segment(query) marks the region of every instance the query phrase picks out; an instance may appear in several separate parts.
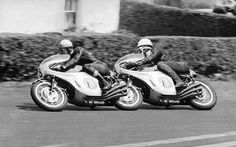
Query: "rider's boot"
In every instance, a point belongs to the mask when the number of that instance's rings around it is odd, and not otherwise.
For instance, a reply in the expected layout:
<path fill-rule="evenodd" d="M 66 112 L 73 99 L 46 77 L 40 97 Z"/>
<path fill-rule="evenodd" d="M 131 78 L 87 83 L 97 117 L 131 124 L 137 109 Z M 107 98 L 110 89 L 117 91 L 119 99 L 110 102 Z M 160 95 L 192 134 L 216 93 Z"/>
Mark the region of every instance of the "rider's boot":
<path fill-rule="evenodd" d="M 166 64 L 162 64 L 158 67 L 162 69 L 161 70 L 168 74 L 176 83 L 175 86 L 176 89 L 178 89 L 184 86 L 185 85 L 184 82 L 183 82 L 175 71 L 167 65 Z"/>
<path fill-rule="evenodd" d="M 95 71 L 93 75 L 93 76 L 97 78 L 102 85 L 103 86 L 102 90 L 107 90 L 111 88 L 111 87 L 110 83 L 106 81 L 102 75 L 97 71 Z"/>
<path fill-rule="evenodd" d="M 180 78 L 176 72 L 172 70 L 170 73 L 171 78 L 176 82 L 175 87 L 177 89 L 178 89 L 184 86 L 185 84 L 184 83 Z"/>
<path fill-rule="evenodd" d="M 176 83 L 175 88 L 178 89 L 184 86 L 185 84 L 179 77 L 180 81 L 176 81 Z"/>

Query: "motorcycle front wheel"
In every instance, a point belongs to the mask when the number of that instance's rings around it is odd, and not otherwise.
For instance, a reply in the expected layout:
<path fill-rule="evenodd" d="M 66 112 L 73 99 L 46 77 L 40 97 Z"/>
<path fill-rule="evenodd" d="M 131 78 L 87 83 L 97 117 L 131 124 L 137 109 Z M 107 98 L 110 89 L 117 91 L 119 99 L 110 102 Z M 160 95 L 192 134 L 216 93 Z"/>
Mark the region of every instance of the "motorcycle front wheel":
<path fill-rule="evenodd" d="M 51 83 L 46 80 L 38 80 L 32 84 L 30 92 L 31 94 L 31 96 L 34 102 L 41 108 L 48 111 L 60 111 L 64 109 L 66 107 L 68 100 L 66 93 L 58 86 L 56 84 L 52 90 L 51 89 Z"/>
<path fill-rule="evenodd" d="M 143 99 L 143 97 L 141 93 L 137 88 L 133 86 L 129 86 L 128 88 L 127 86 L 127 95 L 119 98 L 120 99 L 116 100 L 114 104 L 116 108 L 120 109 L 121 110 L 137 110 L 142 103 Z"/>
<path fill-rule="evenodd" d="M 202 95 L 200 96 L 196 96 L 195 98 L 191 99 L 190 104 L 193 108 L 200 110 L 209 110 L 213 108 L 216 104 L 217 100 L 217 96 L 215 91 L 214 90 L 210 85 L 210 84 L 205 81 L 197 79 L 198 80 L 195 80 L 196 83 L 200 83 L 201 85 L 202 91 Z"/>

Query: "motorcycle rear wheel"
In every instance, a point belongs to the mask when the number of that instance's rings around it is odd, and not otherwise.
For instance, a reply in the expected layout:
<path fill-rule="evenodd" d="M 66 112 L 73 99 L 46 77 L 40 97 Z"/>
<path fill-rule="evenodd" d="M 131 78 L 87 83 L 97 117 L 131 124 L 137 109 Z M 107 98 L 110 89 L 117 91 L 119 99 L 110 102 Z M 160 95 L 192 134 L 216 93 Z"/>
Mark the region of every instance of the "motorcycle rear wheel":
<path fill-rule="evenodd" d="M 48 111 L 60 111 L 64 109 L 66 107 L 68 100 L 66 93 L 62 90 L 59 86 L 55 85 L 52 91 L 50 90 L 51 86 L 51 83 L 45 80 L 40 80 L 32 84 L 30 92 L 31 94 L 31 96 L 34 102 L 41 108 Z"/>
<path fill-rule="evenodd" d="M 141 93 L 137 88 L 133 86 L 129 86 L 127 89 L 127 93 L 128 92 L 126 96 L 121 97 L 117 100 L 115 101 L 114 106 L 119 109 L 122 110 L 137 110 L 142 103 L 143 99 L 143 97 Z"/>
<path fill-rule="evenodd" d="M 209 110 L 211 109 L 216 105 L 217 101 L 217 97 L 216 93 L 212 87 L 211 88 L 210 84 L 205 81 L 197 79 L 198 80 L 195 80 L 196 83 L 200 83 L 202 88 L 203 93 L 202 96 L 193 98 L 190 102 L 190 105 L 194 108 L 200 110 Z"/>

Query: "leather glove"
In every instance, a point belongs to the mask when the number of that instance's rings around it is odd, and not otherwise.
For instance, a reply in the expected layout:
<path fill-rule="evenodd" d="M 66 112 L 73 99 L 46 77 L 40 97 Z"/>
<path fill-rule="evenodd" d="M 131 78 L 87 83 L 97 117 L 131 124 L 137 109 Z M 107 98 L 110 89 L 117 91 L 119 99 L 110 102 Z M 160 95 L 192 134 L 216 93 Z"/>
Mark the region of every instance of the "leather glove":
<path fill-rule="evenodd" d="M 54 70 L 59 71 L 61 70 L 61 65 L 55 65 L 57 66 L 53 67 Z"/>
<path fill-rule="evenodd" d="M 52 69 L 59 71 L 65 70 L 67 68 L 63 65 L 60 64 L 56 66 Z"/>
<path fill-rule="evenodd" d="M 61 68 L 60 66 L 61 70 L 66 70 L 66 66 L 62 65 L 61 64 Z"/>
<path fill-rule="evenodd" d="M 138 65 L 134 62 L 129 62 L 126 64 L 126 68 L 129 69 L 134 67 Z"/>

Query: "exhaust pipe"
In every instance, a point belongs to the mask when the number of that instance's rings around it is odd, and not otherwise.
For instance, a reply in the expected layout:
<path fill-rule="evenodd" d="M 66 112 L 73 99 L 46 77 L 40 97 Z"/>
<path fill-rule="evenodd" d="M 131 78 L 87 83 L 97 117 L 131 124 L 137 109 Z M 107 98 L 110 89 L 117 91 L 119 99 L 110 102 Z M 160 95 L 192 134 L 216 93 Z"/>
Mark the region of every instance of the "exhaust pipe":
<path fill-rule="evenodd" d="M 116 90 L 120 89 L 126 86 L 126 84 L 122 85 L 116 86 L 111 89 L 104 94 L 105 97 L 109 94 L 115 91 Z"/>
<path fill-rule="evenodd" d="M 192 92 L 194 93 L 190 93 L 181 97 L 180 98 L 180 99 L 193 98 L 193 97 L 201 95 L 203 93 L 196 92 Z"/>
<path fill-rule="evenodd" d="M 118 89 L 115 91 L 104 96 L 106 98 L 108 98 L 118 93 L 122 93 L 123 95 L 123 93 L 127 94 L 127 89 L 125 88 L 121 89 Z"/>
<path fill-rule="evenodd" d="M 126 93 L 116 93 L 116 94 L 109 97 L 106 97 L 105 100 L 107 100 L 119 98 L 123 96 L 126 96 L 128 94 Z"/>
<path fill-rule="evenodd" d="M 181 98 L 181 99 L 192 98 L 198 95 L 198 93 L 194 92 L 195 93 L 191 93 L 182 97 Z"/>
<path fill-rule="evenodd" d="M 192 89 L 191 89 L 187 91 L 186 92 L 181 94 L 181 95 L 178 96 L 181 97 L 182 97 L 186 95 L 190 94 L 194 92 L 202 91 L 202 88 L 200 87 Z"/>
<path fill-rule="evenodd" d="M 182 95 L 188 91 L 192 89 L 201 85 L 199 82 L 198 84 L 194 84 L 190 86 L 185 89 L 180 93 L 177 95 Z"/>

